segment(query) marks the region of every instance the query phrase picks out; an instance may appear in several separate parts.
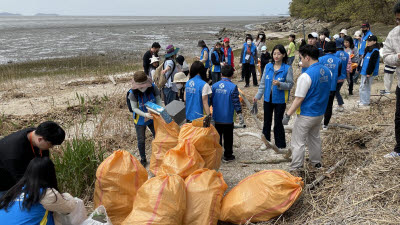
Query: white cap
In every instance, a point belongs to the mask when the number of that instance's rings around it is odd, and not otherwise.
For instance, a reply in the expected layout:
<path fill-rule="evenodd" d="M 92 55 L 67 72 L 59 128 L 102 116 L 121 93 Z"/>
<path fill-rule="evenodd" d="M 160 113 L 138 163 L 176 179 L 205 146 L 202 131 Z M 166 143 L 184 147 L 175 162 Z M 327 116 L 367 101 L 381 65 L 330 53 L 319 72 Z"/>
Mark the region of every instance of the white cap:
<path fill-rule="evenodd" d="M 342 29 L 340 32 L 340 34 L 345 34 L 347 37 L 347 30 L 346 29 Z"/>
<path fill-rule="evenodd" d="M 359 30 L 357 30 L 354 35 L 354 36 L 361 37 L 362 36 L 362 32 Z"/>
<path fill-rule="evenodd" d="M 183 72 L 179 72 L 174 75 L 174 79 L 173 83 L 184 83 L 188 81 L 189 80 L 189 76 L 188 78 Z"/>
<path fill-rule="evenodd" d="M 318 33 L 314 32 L 313 32 L 309 34 L 308 33 L 308 37 L 309 39 L 311 35 L 313 38 L 318 38 Z"/>
<path fill-rule="evenodd" d="M 150 64 L 153 64 L 155 62 L 159 62 L 159 57 L 157 57 L 153 55 L 151 59 L 149 60 L 151 60 Z"/>
<path fill-rule="evenodd" d="M 267 50 L 267 46 L 263 45 L 265 46 L 262 46 L 261 51 L 266 51 Z"/>
<path fill-rule="evenodd" d="M 326 42 L 330 42 L 331 41 L 327 36 L 325 39 Z"/>

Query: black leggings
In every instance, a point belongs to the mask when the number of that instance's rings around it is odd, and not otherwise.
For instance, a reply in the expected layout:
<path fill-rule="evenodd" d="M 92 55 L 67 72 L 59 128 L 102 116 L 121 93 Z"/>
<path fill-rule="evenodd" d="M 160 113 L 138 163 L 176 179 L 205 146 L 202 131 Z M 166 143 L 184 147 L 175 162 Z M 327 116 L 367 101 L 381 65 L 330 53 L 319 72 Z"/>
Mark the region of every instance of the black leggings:
<path fill-rule="evenodd" d="M 282 123 L 284 113 L 286 108 L 286 104 L 285 103 L 281 104 L 276 104 L 264 101 L 264 120 L 263 133 L 265 137 L 268 141 L 271 141 L 271 133 L 272 117 L 274 112 L 274 133 L 275 145 L 279 148 L 286 148 L 285 133 L 284 127 Z"/>

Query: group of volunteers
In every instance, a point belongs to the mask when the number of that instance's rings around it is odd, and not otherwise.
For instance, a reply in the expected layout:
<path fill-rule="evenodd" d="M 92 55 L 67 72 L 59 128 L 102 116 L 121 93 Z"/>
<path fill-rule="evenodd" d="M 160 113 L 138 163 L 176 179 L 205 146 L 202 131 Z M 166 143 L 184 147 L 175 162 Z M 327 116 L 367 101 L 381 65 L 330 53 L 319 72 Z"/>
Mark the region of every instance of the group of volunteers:
<path fill-rule="evenodd" d="M 240 64 L 242 71 L 241 80 L 246 80 L 245 87 L 249 87 L 250 77 L 253 76 L 253 85 L 258 85 L 258 91 L 252 100 L 256 103 L 263 97 L 264 119 L 263 134 L 267 140 L 271 141 L 272 118 L 274 118 L 274 137 L 276 146 L 281 149 L 286 148 L 284 125 L 288 124 L 292 116 L 297 114 L 292 129 L 291 145 L 292 159 L 289 170 L 295 173 L 303 168 L 306 146 L 308 146 L 310 162 L 315 168 L 322 168 L 320 128 L 327 129 L 332 113 L 332 107 L 335 95 L 338 101 L 339 111 L 343 111 L 343 101 L 340 95 L 340 90 L 345 80 L 349 82 L 349 94 L 353 93 L 353 85 L 358 82 L 356 74 L 361 74 L 360 87 L 360 107 L 369 106 L 371 87 L 374 77 L 378 75 L 380 55 L 377 37 L 373 35 L 369 24 L 364 22 L 353 38 L 347 35 L 347 30 L 341 30 L 339 34 L 332 37 L 326 28 L 319 33 L 309 33 L 307 43 L 303 42 L 299 49 L 299 64 L 302 68 L 302 74 L 297 78 L 295 97 L 290 107 L 286 108 L 294 80 L 292 65 L 296 49 L 294 35 L 289 35 L 290 44 L 287 49 L 278 43 L 268 54 L 265 34 L 261 31 L 254 42 L 251 35 L 247 35 L 241 51 Z M 234 123 L 237 115 L 240 123 L 244 123 L 238 87 L 232 80 L 235 71 L 233 51 L 229 44 L 229 38 L 225 38 L 222 43 L 217 42 L 210 50 L 202 39 L 197 45 L 201 49 L 199 58 L 189 66 L 182 55 L 178 55 L 179 49 L 172 45 L 166 46 L 165 60 L 161 63 L 158 54 L 161 47 L 156 41 L 143 58 L 143 70 L 134 73 L 131 87 L 126 96 L 128 105 L 133 114 L 141 162 L 146 167 L 145 140 L 145 131 L 147 127 L 155 135 L 152 115 L 147 110 L 145 103 L 150 102 L 163 106 L 175 100 L 183 101 L 186 105 L 186 118 L 188 123 L 211 114 L 225 151 L 223 161 L 234 161 L 233 148 L 233 135 Z M 0 139 L 0 224 L 12 225 L 17 224 L 59 224 L 59 218 L 72 212 L 77 206 L 77 202 L 70 194 L 61 192 L 58 187 L 55 167 L 49 156 L 49 151 L 53 146 L 62 144 L 65 138 L 65 131 L 55 122 L 47 121 L 34 128 L 26 128 Z M 385 82 L 392 83 L 394 71 L 400 77 L 400 2 L 393 7 L 397 25 L 388 35 L 381 51 L 385 67 Z M 396 90 L 395 133 L 396 145 L 393 151 L 384 157 L 400 157 L 400 78 Z M 165 83 L 160 89 L 153 81 L 159 79 L 160 73 L 165 79 Z M 256 69 L 260 61 L 261 79 L 257 79 Z M 387 86 L 386 92 L 390 92 L 390 85 Z"/>

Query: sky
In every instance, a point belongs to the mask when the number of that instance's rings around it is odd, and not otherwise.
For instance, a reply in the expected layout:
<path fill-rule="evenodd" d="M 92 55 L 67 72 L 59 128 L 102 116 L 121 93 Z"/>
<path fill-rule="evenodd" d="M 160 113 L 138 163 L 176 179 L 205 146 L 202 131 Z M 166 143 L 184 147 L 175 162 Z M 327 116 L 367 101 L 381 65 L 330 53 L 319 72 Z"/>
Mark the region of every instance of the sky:
<path fill-rule="evenodd" d="M 273 15 L 288 14 L 288 9 L 290 0 L 253 0 L 249 1 L 243 0 L 225 0 L 221 1 L 209 0 L 0 0 L 0 12 L 15 13 L 25 15 L 33 15 L 37 13 L 53 13 L 62 15 L 81 16 L 178 16 L 268 16 Z"/>

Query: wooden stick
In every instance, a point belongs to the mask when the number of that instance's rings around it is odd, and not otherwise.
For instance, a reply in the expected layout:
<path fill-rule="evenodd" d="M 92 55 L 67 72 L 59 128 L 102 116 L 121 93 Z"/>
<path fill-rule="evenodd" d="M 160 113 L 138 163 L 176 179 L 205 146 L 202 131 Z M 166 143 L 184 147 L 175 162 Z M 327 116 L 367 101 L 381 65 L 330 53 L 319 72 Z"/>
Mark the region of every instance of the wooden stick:
<path fill-rule="evenodd" d="M 250 114 L 255 122 L 258 128 L 261 130 L 263 129 L 263 123 L 261 123 L 259 119 L 258 119 L 256 115 L 253 115 L 251 112 Z M 250 103 L 246 97 L 245 96 L 245 95 L 240 92 L 239 91 L 239 95 L 242 97 L 245 104 L 248 109 L 251 110 L 252 107 Z"/>
<path fill-rule="evenodd" d="M 306 185 L 306 189 L 310 190 L 316 187 L 316 185 L 320 183 L 326 178 L 328 174 L 332 173 L 335 169 L 344 164 L 346 160 L 346 158 L 342 158 L 341 160 L 336 163 L 336 164 L 323 174 L 321 175 L 317 178 L 310 184 L 308 184 Z"/>
<path fill-rule="evenodd" d="M 238 163 L 249 164 L 279 164 L 284 162 L 288 162 L 291 160 L 285 159 L 271 159 L 273 160 L 269 160 L 255 161 L 241 161 Z"/>
<path fill-rule="evenodd" d="M 336 127 L 348 129 L 353 130 L 355 130 L 359 128 L 354 126 L 348 125 L 339 124 L 333 123 L 335 124 L 329 124 L 328 127 Z"/>

